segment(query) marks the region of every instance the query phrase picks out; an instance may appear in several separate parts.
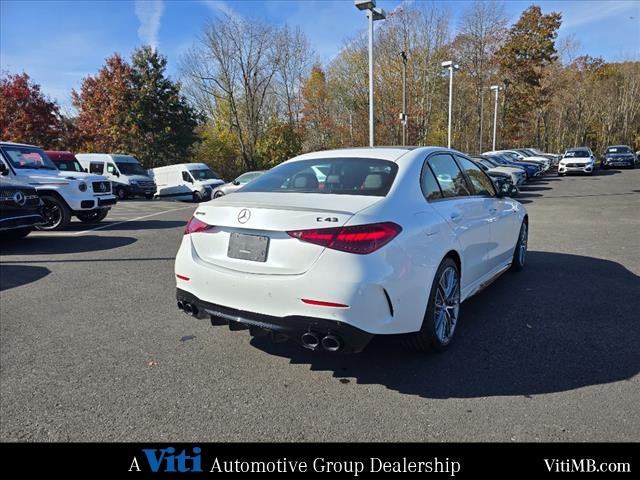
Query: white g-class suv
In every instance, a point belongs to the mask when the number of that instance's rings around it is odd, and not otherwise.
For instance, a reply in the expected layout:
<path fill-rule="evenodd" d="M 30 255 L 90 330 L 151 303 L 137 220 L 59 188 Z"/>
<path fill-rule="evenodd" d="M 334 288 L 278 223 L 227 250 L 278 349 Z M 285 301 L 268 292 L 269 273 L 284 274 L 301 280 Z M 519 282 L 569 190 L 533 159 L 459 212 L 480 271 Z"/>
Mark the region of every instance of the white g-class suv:
<path fill-rule="evenodd" d="M 36 227 L 41 230 L 59 230 L 65 228 L 73 215 L 85 223 L 96 223 L 104 219 L 110 209 L 117 201 L 112 192 L 111 183 L 105 177 L 83 173 L 78 175 L 58 170 L 55 165 L 41 148 L 34 146 L 0 141 L 0 161 L 2 174 L 36 188 L 44 204 L 43 210 L 44 224 Z"/>

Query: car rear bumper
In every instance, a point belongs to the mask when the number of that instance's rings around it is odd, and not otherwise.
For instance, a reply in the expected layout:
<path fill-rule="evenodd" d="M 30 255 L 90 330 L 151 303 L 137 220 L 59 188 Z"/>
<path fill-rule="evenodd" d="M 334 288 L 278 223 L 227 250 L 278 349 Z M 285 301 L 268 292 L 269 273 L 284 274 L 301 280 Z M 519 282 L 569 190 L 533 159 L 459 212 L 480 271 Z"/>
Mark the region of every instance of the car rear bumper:
<path fill-rule="evenodd" d="M 183 240 L 176 257 L 175 269 L 177 288 L 194 296 L 204 302 L 240 311 L 281 318 L 316 318 L 349 325 L 370 334 L 398 334 L 414 332 L 420 330 L 430 287 L 428 283 L 434 276 L 437 265 L 427 267 L 416 264 L 412 270 L 402 251 L 397 249 L 394 259 L 402 263 L 403 269 L 394 269 L 386 262 L 389 252 L 376 252 L 366 257 L 328 250 L 305 272 L 297 274 L 253 274 L 213 265 L 199 256 L 187 234 Z M 429 280 L 413 282 L 408 286 L 406 279 L 409 275 Z M 323 305 L 318 303 L 329 302 L 334 305 Z"/>
<path fill-rule="evenodd" d="M 228 324 L 231 330 L 249 329 L 253 335 L 270 334 L 280 339 L 290 339 L 303 346 L 313 349 L 323 349 L 321 340 L 328 335 L 332 335 L 337 338 L 340 346 L 337 351 L 348 353 L 356 353 L 362 351 L 374 335 L 343 322 L 311 317 L 295 315 L 280 317 L 235 309 L 203 301 L 194 295 L 178 288 L 176 294 L 178 308 L 196 318 L 209 318 L 214 325 Z M 303 334 L 312 333 L 320 340 L 319 344 L 312 347 L 308 342 L 303 342 Z"/>

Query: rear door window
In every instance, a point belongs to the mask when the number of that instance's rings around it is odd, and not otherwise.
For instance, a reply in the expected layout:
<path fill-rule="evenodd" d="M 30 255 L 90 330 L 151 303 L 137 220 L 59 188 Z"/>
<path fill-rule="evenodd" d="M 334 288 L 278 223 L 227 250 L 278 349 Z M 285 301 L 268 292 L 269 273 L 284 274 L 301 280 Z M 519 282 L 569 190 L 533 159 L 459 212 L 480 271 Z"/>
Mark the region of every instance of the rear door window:
<path fill-rule="evenodd" d="M 479 167 L 469 160 L 461 156 L 457 155 L 455 156 L 457 161 L 464 171 L 471 184 L 472 194 L 482 196 L 495 196 L 495 191 L 491 180 Z"/>
<path fill-rule="evenodd" d="M 428 161 L 442 192 L 443 197 L 447 198 L 471 196 L 471 191 L 463 174 L 451 155 L 443 153 L 439 153 L 431 156 Z"/>
<path fill-rule="evenodd" d="M 424 195 L 426 199 L 430 201 L 439 199 L 443 198 L 443 196 L 437 181 L 429 165 L 425 163 L 422 173 L 421 178 L 421 187 Z"/>

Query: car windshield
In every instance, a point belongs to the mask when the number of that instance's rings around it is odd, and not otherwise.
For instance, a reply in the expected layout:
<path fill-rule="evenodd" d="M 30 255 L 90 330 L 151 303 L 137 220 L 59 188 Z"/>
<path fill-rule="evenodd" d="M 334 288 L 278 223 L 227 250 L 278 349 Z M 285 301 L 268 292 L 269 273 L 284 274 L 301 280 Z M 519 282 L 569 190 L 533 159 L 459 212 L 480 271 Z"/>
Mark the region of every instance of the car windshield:
<path fill-rule="evenodd" d="M 67 160 L 55 160 L 54 163 L 57 168 L 62 171 L 77 172 L 84 172 L 84 170 L 80 164 L 76 159 L 71 159 Z"/>
<path fill-rule="evenodd" d="M 32 147 L 9 145 L 2 145 L 1 149 L 11 164 L 15 169 L 34 169 L 57 170 L 56 167 L 43 150 Z"/>
<path fill-rule="evenodd" d="M 481 164 L 490 169 L 490 168 L 494 168 L 495 166 L 492 162 L 488 160 L 483 159 L 479 161 Z"/>
<path fill-rule="evenodd" d="M 509 159 L 513 161 L 516 161 L 521 160 L 521 156 L 514 152 L 503 152 L 503 155 L 507 157 Z"/>
<path fill-rule="evenodd" d="M 203 180 L 218 179 L 220 178 L 215 172 L 210 169 L 206 168 L 191 170 L 188 171 L 195 180 Z"/>
<path fill-rule="evenodd" d="M 568 158 L 584 158 L 589 157 L 589 155 L 588 151 L 584 150 L 573 150 L 571 151 L 567 151 L 564 156 Z"/>
<path fill-rule="evenodd" d="M 629 147 L 625 146 L 619 146 L 615 147 L 611 147 L 607 148 L 606 152 L 607 154 L 624 153 L 632 153 L 631 149 Z"/>
<path fill-rule="evenodd" d="M 121 174 L 126 175 L 137 175 L 148 176 L 147 172 L 144 170 L 140 164 L 131 162 L 120 162 L 116 161 L 116 164 Z"/>
<path fill-rule="evenodd" d="M 338 194 L 376 196 L 386 196 L 395 178 L 398 168 L 394 162 L 384 160 L 367 158 L 322 158 L 284 163 L 267 172 L 259 178 L 241 189 L 242 192 L 281 192 Z M 324 181 L 320 179 L 318 169 L 325 177 Z"/>
<path fill-rule="evenodd" d="M 510 164 L 512 162 L 504 156 L 500 155 L 491 155 L 491 160 L 492 160 L 499 164 L 506 165 Z"/>
<path fill-rule="evenodd" d="M 233 181 L 243 185 L 262 175 L 264 173 L 262 172 L 248 172 L 246 173 L 241 175 Z"/>

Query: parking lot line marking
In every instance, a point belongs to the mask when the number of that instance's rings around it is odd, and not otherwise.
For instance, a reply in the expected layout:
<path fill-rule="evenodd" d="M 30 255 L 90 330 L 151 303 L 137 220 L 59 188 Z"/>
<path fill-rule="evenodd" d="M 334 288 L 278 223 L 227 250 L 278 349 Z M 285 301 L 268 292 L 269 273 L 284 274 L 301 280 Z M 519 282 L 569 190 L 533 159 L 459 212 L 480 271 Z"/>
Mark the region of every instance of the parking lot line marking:
<path fill-rule="evenodd" d="M 193 206 L 186 206 L 154 213 L 133 218 L 126 220 L 108 224 L 104 225 L 91 229 L 78 232 L 70 233 L 74 236 L 78 236 L 83 234 L 105 229 L 115 226 L 134 221 L 140 220 L 151 217 L 189 208 L 193 208 Z"/>

